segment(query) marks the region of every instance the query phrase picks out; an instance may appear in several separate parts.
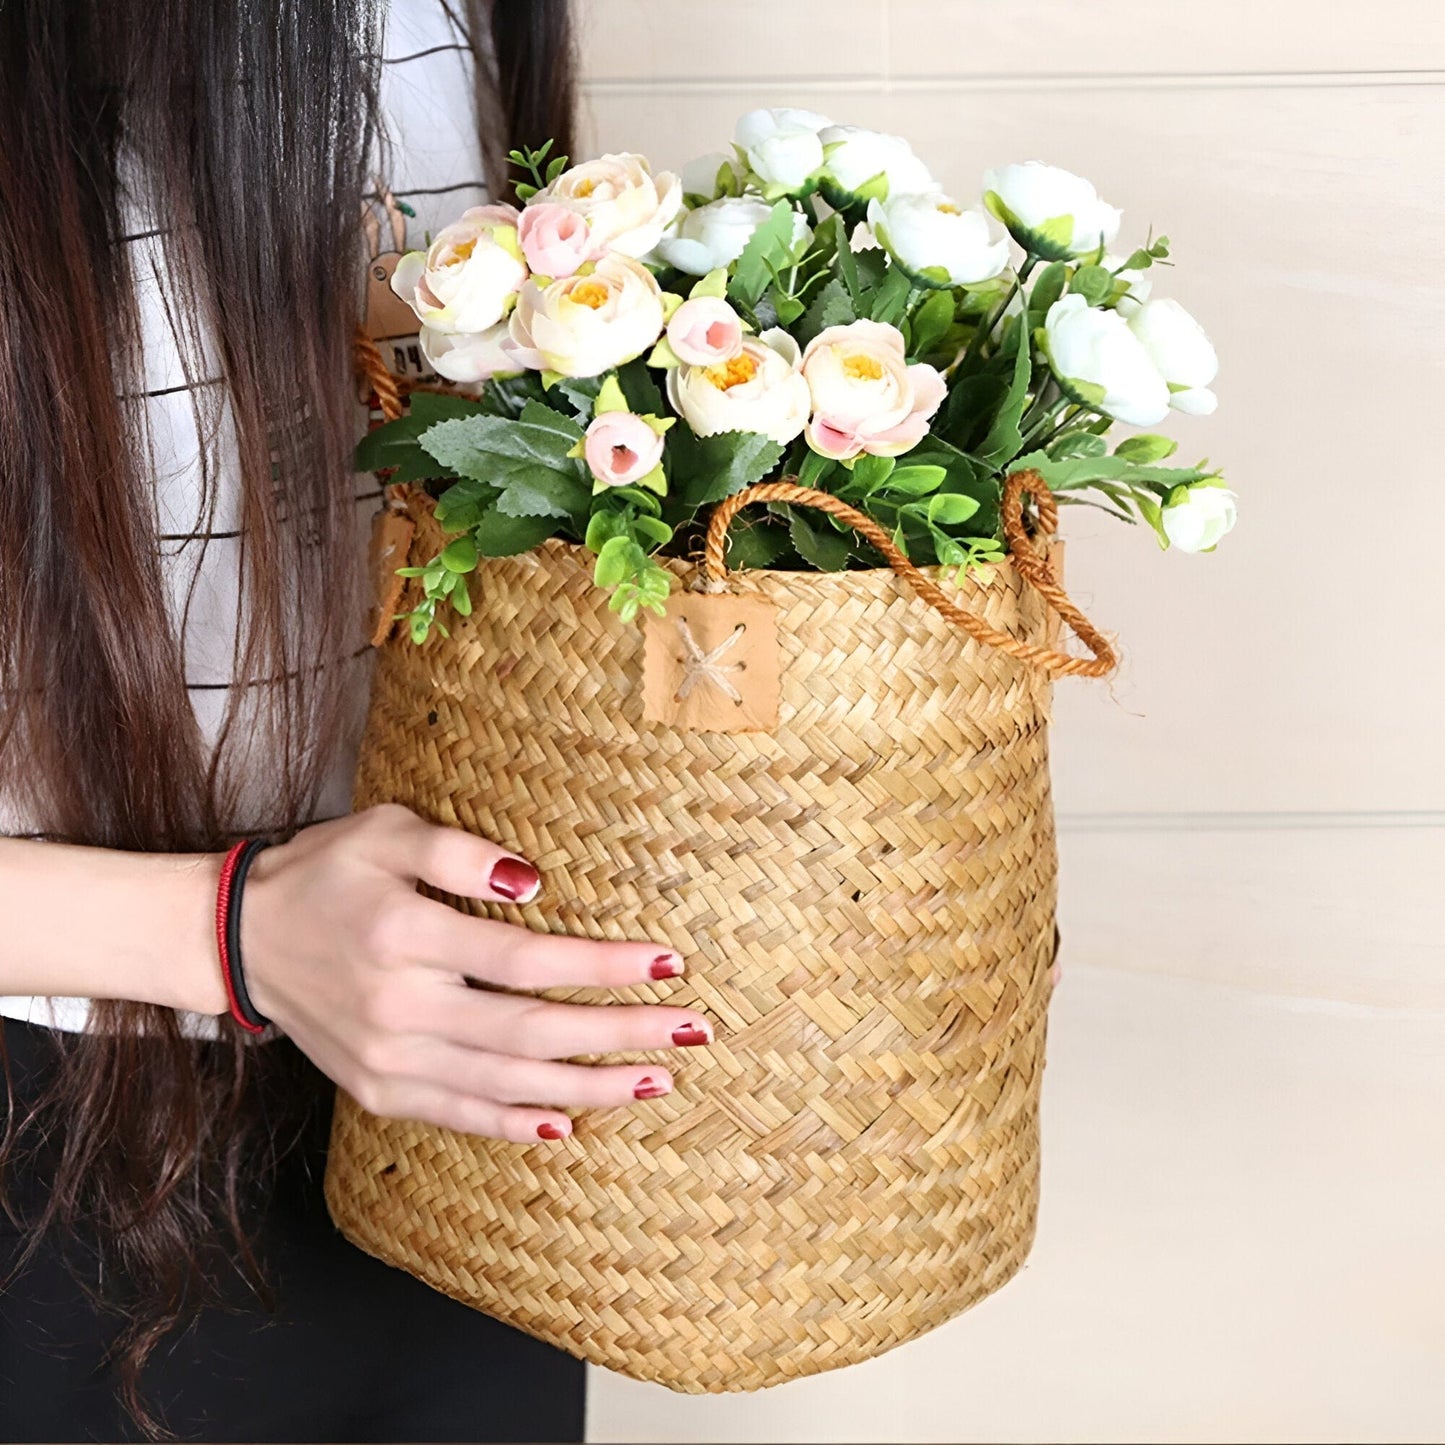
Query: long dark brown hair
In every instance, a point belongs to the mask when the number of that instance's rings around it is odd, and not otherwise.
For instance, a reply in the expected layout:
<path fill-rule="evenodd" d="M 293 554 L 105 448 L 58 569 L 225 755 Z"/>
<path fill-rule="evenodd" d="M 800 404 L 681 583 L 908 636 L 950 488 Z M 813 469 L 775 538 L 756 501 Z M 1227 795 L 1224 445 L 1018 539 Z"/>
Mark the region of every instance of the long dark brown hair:
<path fill-rule="evenodd" d="M 0 793 L 51 839 L 147 852 L 217 851 L 242 829 L 288 830 L 312 816 L 327 760 L 343 731 L 345 659 L 356 647 L 362 606 L 349 459 L 357 423 L 349 349 L 363 294 L 362 208 L 381 137 L 377 101 L 383 2 L 357 0 L 0 0 L 0 657 Z M 16 1110 L 12 1090 L 0 1150 L 0 1199 L 35 1247 L 50 1228 L 99 1251 L 107 1290 L 96 1302 L 126 1319 L 114 1351 L 121 1400 L 145 1434 L 167 1433 L 141 1396 L 141 1368 L 160 1338 L 218 1295 L 216 1260 L 235 1259 L 265 1308 L 274 1305 L 250 1238 L 249 1211 L 301 1129 L 297 1100 L 324 1101 L 324 1079 L 289 1045 L 254 1046 L 226 1020 L 220 1046 L 185 1039 L 169 1009 L 106 1001 L 84 1035 L 56 1035 L 55 1083 L 30 1110 Z M 239 470 L 243 547 L 234 674 L 265 685 L 233 688 L 216 748 L 206 746 L 185 687 L 182 652 L 166 604 L 143 390 L 136 233 L 152 234 L 163 261 L 158 292 L 177 342 L 203 448 L 201 519 L 214 514 L 223 441 Z M 440 0 L 475 56 L 479 142 L 494 194 L 504 194 L 507 146 L 571 140 L 573 85 L 567 0 Z M 53 1173 L 39 1218 L 17 1219 L 3 1184 L 36 1164 L 31 1135 Z M 259 800 L 246 753 L 262 735 L 271 761 Z"/>

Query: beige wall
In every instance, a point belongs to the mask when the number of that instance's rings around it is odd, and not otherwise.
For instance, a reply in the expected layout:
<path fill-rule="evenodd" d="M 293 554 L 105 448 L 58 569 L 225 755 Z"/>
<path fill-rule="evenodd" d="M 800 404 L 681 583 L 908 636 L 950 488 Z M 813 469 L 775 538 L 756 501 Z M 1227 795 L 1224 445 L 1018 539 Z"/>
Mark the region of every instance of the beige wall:
<path fill-rule="evenodd" d="M 1241 526 L 1214 557 L 1161 556 L 1151 540 L 1077 508 L 1069 517 L 1071 585 L 1122 642 L 1127 664 L 1112 687 L 1072 681 L 1059 689 L 1054 750 L 1064 858 L 1065 983 L 1057 1000 L 1048 1091 L 1045 1217 L 1031 1270 L 992 1303 L 876 1364 L 752 1397 L 692 1401 L 593 1372 L 591 1430 L 594 1439 L 1433 1439 L 1445 1435 L 1445 1251 L 1438 1222 L 1445 1204 L 1445 953 L 1440 937 L 1445 847 L 1445 652 L 1439 620 L 1445 480 L 1436 434 L 1445 387 L 1445 6 L 1430 0 L 1325 7 L 1306 0 L 832 0 L 583 0 L 591 138 L 674 165 L 725 142 L 738 112 L 788 102 L 906 134 L 959 198 L 974 198 L 985 165 L 1036 156 L 1084 172 L 1126 213 L 1126 239 L 1167 232 L 1179 263 L 1161 282 L 1204 320 L 1222 355 L 1217 418 L 1177 422 L 1184 452 L 1222 462 L 1242 498 Z"/>

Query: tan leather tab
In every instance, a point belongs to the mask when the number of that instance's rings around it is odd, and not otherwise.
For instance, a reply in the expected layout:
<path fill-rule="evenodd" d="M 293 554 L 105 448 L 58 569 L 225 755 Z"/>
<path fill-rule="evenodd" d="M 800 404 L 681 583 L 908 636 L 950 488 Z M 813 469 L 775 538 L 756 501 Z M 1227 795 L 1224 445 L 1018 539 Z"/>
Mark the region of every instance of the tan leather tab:
<path fill-rule="evenodd" d="M 406 565 L 415 525 L 406 514 L 384 509 L 375 517 L 370 544 L 370 564 L 374 584 L 375 608 L 371 644 L 375 647 L 382 646 L 390 637 L 395 626 L 395 615 L 399 609 L 406 579 L 397 575 L 396 569 Z"/>
<path fill-rule="evenodd" d="M 645 719 L 693 731 L 726 732 L 770 731 L 777 724 L 780 688 L 776 606 L 762 597 L 682 592 L 669 597 L 665 616 L 646 613 L 644 626 L 643 707 Z"/>

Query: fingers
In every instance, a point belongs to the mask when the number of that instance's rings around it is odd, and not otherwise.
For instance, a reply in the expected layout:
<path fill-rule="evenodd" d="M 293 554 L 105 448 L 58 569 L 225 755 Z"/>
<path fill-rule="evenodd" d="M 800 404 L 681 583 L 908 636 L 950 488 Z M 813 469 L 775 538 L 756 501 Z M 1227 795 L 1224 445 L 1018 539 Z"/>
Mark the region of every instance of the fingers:
<path fill-rule="evenodd" d="M 464 1133 L 521 1143 L 564 1139 L 572 1132 L 572 1120 L 561 1110 L 506 1105 L 493 1100 L 465 1095 L 440 1086 L 402 1079 L 354 1095 L 365 1110 L 383 1117 L 416 1120 Z"/>
<path fill-rule="evenodd" d="M 394 1079 L 439 1086 L 454 1092 L 506 1105 L 563 1108 L 616 1108 L 670 1093 L 674 1085 L 670 1069 L 656 1065 L 640 1064 L 592 1066 L 510 1057 L 415 1035 L 396 1042 L 391 1059 Z"/>
<path fill-rule="evenodd" d="M 442 891 L 458 896 L 493 901 L 530 902 L 540 890 L 541 880 L 536 868 L 528 861 L 491 842 L 457 828 L 434 826 L 400 805 L 380 805 L 364 814 L 369 827 L 374 831 L 386 863 L 408 879 L 423 881 Z"/>
<path fill-rule="evenodd" d="M 408 928 L 408 949 L 414 961 L 435 965 L 502 987 L 531 991 L 570 986 L 622 987 L 679 976 L 685 968 L 678 953 L 649 942 L 611 942 L 540 933 L 495 920 L 477 919 L 433 900 L 420 900 Z"/>
<path fill-rule="evenodd" d="M 714 1031 L 698 1011 L 660 1005 L 606 1005 L 562 1003 L 472 989 L 459 985 L 432 990 L 417 1015 L 421 1031 L 470 1048 L 521 1058 L 555 1060 L 611 1052 L 668 1049 L 711 1044 Z"/>

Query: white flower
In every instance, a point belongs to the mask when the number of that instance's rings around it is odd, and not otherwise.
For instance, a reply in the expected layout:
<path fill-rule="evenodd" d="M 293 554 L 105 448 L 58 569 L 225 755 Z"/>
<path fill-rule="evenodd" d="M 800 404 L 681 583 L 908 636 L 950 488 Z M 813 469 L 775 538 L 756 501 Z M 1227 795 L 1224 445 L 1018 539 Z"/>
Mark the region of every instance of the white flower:
<path fill-rule="evenodd" d="M 505 317 L 528 273 L 517 238 L 518 211 L 508 205 L 489 205 L 470 209 L 438 234 L 426 252 L 407 252 L 397 264 L 392 277 L 392 290 L 410 306 L 421 322 L 439 333 L 483 333 Z"/>
<path fill-rule="evenodd" d="M 1217 408 L 1217 397 L 1209 388 L 1218 373 L 1218 359 L 1214 348 L 1203 329 L 1187 310 L 1171 299 L 1150 299 L 1130 314 L 1128 324 L 1171 389 L 1171 406 L 1181 412 L 1197 415 L 1210 415 Z"/>
<path fill-rule="evenodd" d="M 1175 491 L 1162 509 L 1162 526 L 1171 545 L 1178 550 L 1193 553 L 1213 549 L 1234 526 L 1237 518 L 1237 497 L 1232 490 L 1210 482 L 1203 482 Z"/>
<path fill-rule="evenodd" d="M 687 163 L 681 170 L 681 184 L 685 196 L 700 196 L 706 200 L 714 199 L 721 195 L 735 195 L 741 191 L 745 171 L 740 165 L 735 155 L 721 152 L 709 152 Z"/>
<path fill-rule="evenodd" d="M 734 142 L 746 155 L 751 172 L 766 186 L 776 186 L 785 191 L 800 190 L 822 165 L 824 155 L 818 132 L 829 124 L 827 118 L 802 108 L 755 109 L 742 116 L 735 125 Z"/>
<path fill-rule="evenodd" d="M 996 277 L 1007 267 L 1009 251 L 1006 238 L 994 239 L 987 216 L 979 209 L 963 211 L 946 196 L 937 193 L 892 195 L 887 201 L 871 200 L 867 211 L 873 233 L 911 278 L 954 286 L 979 283 Z"/>
<path fill-rule="evenodd" d="M 1051 367 L 1062 389 L 1075 400 L 1135 427 L 1155 425 L 1169 414 L 1169 392 L 1167 384 L 1125 319 L 1113 311 L 1091 309 L 1084 297 L 1072 292 L 1053 304 L 1045 317 L 1046 348 Z"/>
<path fill-rule="evenodd" d="M 824 129 L 820 135 L 826 154 L 822 185 L 823 193 L 832 205 L 844 206 L 858 199 L 928 192 L 936 189 L 938 184 L 904 138 L 856 126 L 836 125 Z"/>
<path fill-rule="evenodd" d="M 646 158 L 632 153 L 607 154 L 567 169 L 528 202 L 562 204 L 582 214 L 588 223 L 594 257 L 607 250 L 638 258 L 650 253 L 682 204 L 682 186 L 678 176 L 670 172 L 653 173 Z"/>
<path fill-rule="evenodd" d="M 637 261 L 625 255 L 607 253 L 591 268 L 543 286 L 532 280 L 524 287 L 511 317 L 508 349 L 518 365 L 577 378 L 599 375 L 641 354 L 655 343 L 662 331 L 664 308 L 661 290 L 652 274 Z"/>
<path fill-rule="evenodd" d="M 826 328 L 808 344 L 802 359 L 802 371 L 809 389 L 813 413 L 807 429 L 807 442 L 814 451 L 836 460 L 846 460 L 865 452 L 882 456 L 897 456 L 917 445 L 928 431 L 928 421 L 946 396 L 944 379 L 933 366 L 921 363 L 907 364 L 904 337 L 895 325 L 858 319 L 850 324 Z"/>
<path fill-rule="evenodd" d="M 680 271 L 700 276 L 736 260 L 755 231 L 770 215 L 772 207 L 758 196 L 749 195 L 722 198 L 684 213 L 657 245 L 657 255 Z M 793 213 L 793 235 L 795 245 L 802 246 L 811 240 L 812 233 L 802 212 Z"/>
<path fill-rule="evenodd" d="M 441 376 L 456 383 L 475 383 L 485 381 L 497 374 L 521 370 L 521 364 L 508 347 L 509 324 L 503 321 L 481 333 L 446 333 L 423 323 L 420 332 L 420 347 L 431 366 Z"/>
<path fill-rule="evenodd" d="M 1115 239 L 1123 213 L 1102 201 L 1091 182 L 1062 169 L 1033 161 L 990 170 L 984 176 L 985 198 L 990 210 L 1005 224 L 1018 242 L 1031 252 L 1054 260 L 1090 253 Z"/>
<path fill-rule="evenodd" d="M 799 436 L 807 423 L 811 405 L 808 385 L 799 368 L 800 354 L 797 342 L 783 330 L 774 327 L 755 337 L 743 337 L 739 355 L 724 363 L 707 367 L 683 364 L 668 372 L 668 401 L 699 437 L 733 430 L 761 433 L 784 445 Z"/>

